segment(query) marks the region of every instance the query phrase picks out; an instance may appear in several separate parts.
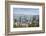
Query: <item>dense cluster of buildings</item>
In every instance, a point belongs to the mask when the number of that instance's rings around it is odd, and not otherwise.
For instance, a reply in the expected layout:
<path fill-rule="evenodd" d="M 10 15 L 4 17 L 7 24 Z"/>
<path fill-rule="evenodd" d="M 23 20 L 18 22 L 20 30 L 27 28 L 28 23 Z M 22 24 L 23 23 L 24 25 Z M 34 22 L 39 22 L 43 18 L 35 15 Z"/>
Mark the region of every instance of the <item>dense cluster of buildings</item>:
<path fill-rule="evenodd" d="M 39 16 L 37 15 L 20 15 L 22 16 L 18 15 L 16 16 L 14 16 L 14 25 L 24 27 L 28 27 L 29 25 L 34 23 L 36 25 L 40 24 L 39 23 Z"/>

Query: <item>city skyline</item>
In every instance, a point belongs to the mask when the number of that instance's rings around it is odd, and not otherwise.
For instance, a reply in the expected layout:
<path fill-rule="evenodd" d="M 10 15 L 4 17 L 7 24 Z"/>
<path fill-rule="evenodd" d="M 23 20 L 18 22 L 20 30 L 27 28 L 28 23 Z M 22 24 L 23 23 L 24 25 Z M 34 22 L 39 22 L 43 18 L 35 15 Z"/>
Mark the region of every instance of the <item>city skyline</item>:
<path fill-rule="evenodd" d="M 39 9 L 37 8 L 38 9 L 34 8 L 36 9 L 30 8 L 13 8 L 13 14 L 14 26 L 13 24 L 14 28 L 17 27 L 38 27 L 39 25 Z"/>

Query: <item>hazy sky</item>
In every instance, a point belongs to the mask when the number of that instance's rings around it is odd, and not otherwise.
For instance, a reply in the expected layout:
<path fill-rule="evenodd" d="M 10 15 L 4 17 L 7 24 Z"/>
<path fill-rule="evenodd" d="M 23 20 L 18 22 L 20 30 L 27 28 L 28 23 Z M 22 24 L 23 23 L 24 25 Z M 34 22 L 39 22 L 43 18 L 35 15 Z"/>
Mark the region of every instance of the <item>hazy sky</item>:
<path fill-rule="evenodd" d="M 13 14 L 16 15 L 14 14 L 19 14 L 30 15 L 39 15 L 39 9 L 37 8 L 38 9 L 28 8 L 13 8 Z"/>

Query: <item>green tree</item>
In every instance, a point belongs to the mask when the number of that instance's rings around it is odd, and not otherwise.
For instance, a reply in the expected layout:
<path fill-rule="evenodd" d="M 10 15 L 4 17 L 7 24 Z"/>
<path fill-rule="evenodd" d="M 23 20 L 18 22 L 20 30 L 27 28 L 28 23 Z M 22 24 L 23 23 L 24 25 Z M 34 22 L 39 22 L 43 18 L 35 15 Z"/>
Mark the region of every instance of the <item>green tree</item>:
<path fill-rule="evenodd" d="M 33 18 L 31 26 L 34 27 L 35 25 L 35 18 Z"/>

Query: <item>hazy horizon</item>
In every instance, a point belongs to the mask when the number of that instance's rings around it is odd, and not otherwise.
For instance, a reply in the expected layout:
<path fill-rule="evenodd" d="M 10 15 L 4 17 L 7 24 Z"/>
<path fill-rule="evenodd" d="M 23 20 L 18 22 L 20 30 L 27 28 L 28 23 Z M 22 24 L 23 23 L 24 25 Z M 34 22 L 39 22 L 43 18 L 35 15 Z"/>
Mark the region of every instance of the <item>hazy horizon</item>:
<path fill-rule="evenodd" d="M 39 15 L 39 9 L 37 8 L 38 9 L 28 8 L 13 8 L 13 15 L 19 14 L 22 15 L 20 14 L 29 15 Z"/>

